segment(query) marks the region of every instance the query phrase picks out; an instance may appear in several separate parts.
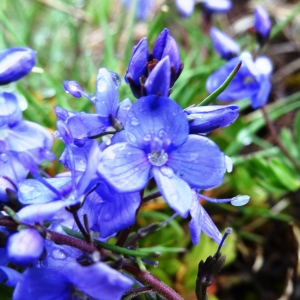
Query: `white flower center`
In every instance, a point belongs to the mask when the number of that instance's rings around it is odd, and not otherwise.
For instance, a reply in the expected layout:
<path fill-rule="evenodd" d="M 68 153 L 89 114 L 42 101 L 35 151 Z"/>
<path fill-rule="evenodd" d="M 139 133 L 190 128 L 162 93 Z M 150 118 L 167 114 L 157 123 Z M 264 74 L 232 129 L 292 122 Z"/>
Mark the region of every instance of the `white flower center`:
<path fill-rule="evenodd" d="M 163 151 L 165 150 L 160 150 L 162 151 L 152 151 L 148 156 L 148 158 L 151 164 L 157 166 L 161 166 L 165 164 L 167 162 L 168 158 L 168 154 Z"/>

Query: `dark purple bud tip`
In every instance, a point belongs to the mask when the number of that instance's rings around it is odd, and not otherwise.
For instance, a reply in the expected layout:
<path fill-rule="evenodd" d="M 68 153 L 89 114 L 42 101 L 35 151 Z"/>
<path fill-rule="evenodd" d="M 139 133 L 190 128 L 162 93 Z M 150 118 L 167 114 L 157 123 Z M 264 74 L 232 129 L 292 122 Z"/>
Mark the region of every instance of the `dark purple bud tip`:
<path fill-rule="evenodd" d="M 76 98 L 80 98 L 82 94 L 83 90 L 84 91 L 82 87 L 77 83 L 79 82 L 73 81 L 64 81 L 63 83 L 63 87 L 66 92 L 70 94 L 74 97 Z"/>

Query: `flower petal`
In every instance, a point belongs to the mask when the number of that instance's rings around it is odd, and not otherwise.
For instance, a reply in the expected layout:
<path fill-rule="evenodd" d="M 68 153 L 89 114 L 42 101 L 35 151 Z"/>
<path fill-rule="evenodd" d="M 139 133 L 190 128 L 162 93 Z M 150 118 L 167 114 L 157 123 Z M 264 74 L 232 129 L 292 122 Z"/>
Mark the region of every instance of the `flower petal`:
<path fill-rule="evenodd" d="M 151 144 L 156 140 L 160 141 L 166 151 L 168 147 L 176 147 L 182 144 L 187 138 L 189 129 L 187 119 L 181 107 L 172 100 L 166 97 L 149 96 L 143 97 L 137 100 L 128 113 L 125 128 L 125 132 L 128 143 L 141 149 L 145 149 L 146 151 L 151 152 Z"/>
<path fill-rule="evenodd" d="M 169 205 L 174 210 L 183 217 L 187 217 L 186 216 L 192 204 L 193 199 L 192 196 L 191 189 L 187 183 L 175 175 L 172 169 L 164 166 L 160 168 L 156 167 L 152 168 L 152 172 L 158 187 L 158 188 L 165 200 Z"/>
<path fill-rule="evenodd" d="M 6 284 L 8 286 L 15 286 L 20 280 L 22 276 L 20 273 L 8 267 L 2 266 L 0 266 L 0 283 L 2 283 L 5 279 L 6 281 L 5 285 Z"/>
<path fill-rule="evenodd" d="M 100 174 L 104 177 L 106 181 L 118 191 L 121 192 L 130 192 L 139 191 L 145 187 L 147 183 L 149 178 L 150 164 L 147 155 L 144 151 L 134 147 L 126 143 L 119 143 L 109 147 L 103 151 L 98 170 Z"/>
<path fill-rule="evenodd" d="M 169 154 L 167 165 L 174 170 L 177 175 L 193 187 L 197 187 L 203 189 L 211 188 L 222 183 L 226 167 L 224 154 L 220 151 L 219 147 L 212 141 L 206 137 L 194 135 L 190 135 L 186 142 Z"/>

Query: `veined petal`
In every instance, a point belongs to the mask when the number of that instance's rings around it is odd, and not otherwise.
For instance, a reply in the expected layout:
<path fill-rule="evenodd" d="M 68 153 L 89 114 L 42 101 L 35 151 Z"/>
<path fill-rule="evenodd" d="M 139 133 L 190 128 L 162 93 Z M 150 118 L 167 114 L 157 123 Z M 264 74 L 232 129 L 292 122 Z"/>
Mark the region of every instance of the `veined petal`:
<path fill-rule="evenodd" d="M 130 192 L 139 191 L 145 187 L 149 179 L 150 163 L 148 159 L 147 155 L 144 151 L 130 145 L 126 143 L 119 143 L 109 147 L 103 151 L 98 170 L 100 174 L 104 177 L 106 181 L 118 191 L 121 192 Z"/>
<path fill-rule="evenodd" d="M 22 204 L 27 205 L 32 204 L 45 203 L 50 202 L 55 200 L 59 200 L 58 195 L 56 194 L 39 181 L 35 179 L 26 179 L 19 184 L 18 189 L 18 199 Z M 71 192 L 72 186 L 70 177 L 59 177 L 57 178 L 44 178 L 48 183 L 60 192 L 62 196 L 66 196 Z"/>
<path fill-rule="evenodd" d="M 107 238 L 112 235 L 123 229 L 127 228 L 135 223 L 136 215 L 137 210 L 140 205 L 141 199 L 139 192 L 133 193 L 118 193 L 114 192 L 110 189 L 103 185 L 101 185 L 97 190 L 98 195 L 101 197 L 101 201 L 98 205 L 99 210 L 97 212 L 97 223 L 99 230 L 101 238 Z"/>
<path fill-rule="evenodd" d="M 225 171 L 226 171 L 225 158 L 224 154 L 220 151 L 219 147 L 212 141 L 206 137 L 195 135 L 189 135 L 187 141 L 182 145 L 170 153 L 169 154 L 168 161 L 166 165 L 173 169 L 178 176 L 193 187 L 197 187 L 203 189 L 212 188 L 210 187 L 216 186 L 222 183 Z"/>
<path fill-rule="evenodd" d="M 261 84 L 260 88 L 256 94 L 252 96 L 251 101 L 251 105 L 253 109 L 256 109 L 266 104 L 268 100 L 272 86 L 270 81 L 268 77 L 263 75 L 260 76 L 261 80 Z"/>
<path fill-rule="evenodd" d="M 125 131 L 127 142 L 134 146 L 145 150 L 151 153 L 151 148 L 154 141 L 161 144 L 161 145 L 164 150 L 181 145 L 187 138 L 189 129 L 187 119 L 181 107 L 172 100 L 166 97 L 149 96 L 138 99 L 137 101 L 132 107 L 128 113 L 125 127 Z"/>
<path fill-rule="evenodd" d="M 193 199 L 191 189 L 187 183 L 183 180 L 176 176 L 171 168 L 164 166 L 160 168 L 156 167 L 152 167 L 152 172 L 158 187 L 158 188 L 165 200 L 169 205 L 174 210 L 183 217 L 186 217 L 189 210 L 192 204 Z"/>
<path fill-rule="evenodd" d="M 220 244 L 220 243 L 222 239 L 222 235 L 210 217 L 203 207 L 201 205 L 201 209 L 203 210 L 203 219 L 202 230 L 205 234 L 213 239 L 216 243 Z"/>
<path fill-rule="evenodd" d="M 102 116 L 107 117 L 111 114 L 114 118 L 116 115 L 118 104 L 118 92 L 117 87 L 109 71 L 105 68 L 100 68 L 98 72 L 96 83 L 96 97 L 95 101 L 96 113 Z"/>
<path fill-rule="evenodd" d="M 115 270 L 103 263 L 99 262 L 86 267 L 84 267 L 76 263 L 70 263 L 64 268 L 63 272 L 68 279 L 68 281 L 74 284 L 79 290 L 96 299 L 102 300 L 121 299 L 122 295 L 133 285 L 133 281 L 123 275 L 119 272 Z"/>
<path fill-rule="evenodd" d="M 126 121 L 126 119 L 128 112 L 132 106 L 132 103 L 130 99 L 128 97 L 121 102 L 119 104 L 117 112 L 117 119 L 124 125 Z"/>

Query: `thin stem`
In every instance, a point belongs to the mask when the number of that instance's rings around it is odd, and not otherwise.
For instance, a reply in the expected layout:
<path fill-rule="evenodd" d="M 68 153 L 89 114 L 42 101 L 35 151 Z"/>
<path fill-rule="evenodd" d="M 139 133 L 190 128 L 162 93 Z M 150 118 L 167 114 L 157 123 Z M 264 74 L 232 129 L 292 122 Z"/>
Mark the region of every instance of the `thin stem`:
<path fill-rule="evenodd" d="M 159 192 L 156 192 L 152 193 L 142 199 L 142 202 L 143 204 L 149 201 L 159 197 L 161 196 L 161 193 Z"/>
<path fill-rule="evenodd" d="M 97 135 L 92 136 L 88 136 L 89 139 L 96 139 L 106 135 L 113 134 L 114 134 L 118 131 L 115 130 L 113 131 L 109 131 L 101 133 Z"/>
<path fill-rule="evenodd" d="M 123 261 L 122 269 L 130 273 L 135 276 L 138 280 L 144 283 L 148 284 L 153 287 L 153 290 L 159 293 L 168 299 L 177 300 L 183 300 L 183 298 L 176 292 L 149 272 L 144 272 L 139 269 L 135 264 L 127 260 Z"/>
<path fill-rule="evenodd" d="M 280 149 L 283 153 L 290 161 L 297 170 L 299 173 L 300 171 L 300 165 L 291 155 L 282 143 L 279 138 L 275 127 L 268 115 L 268 113 L 265 106 L 262 106 L 261 109 L 268 128 L 276 144 Z"/>

